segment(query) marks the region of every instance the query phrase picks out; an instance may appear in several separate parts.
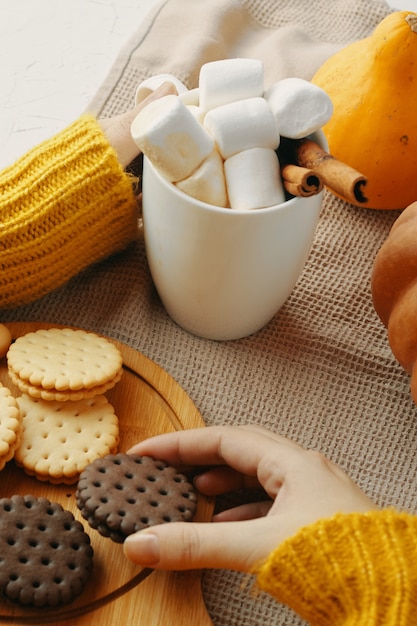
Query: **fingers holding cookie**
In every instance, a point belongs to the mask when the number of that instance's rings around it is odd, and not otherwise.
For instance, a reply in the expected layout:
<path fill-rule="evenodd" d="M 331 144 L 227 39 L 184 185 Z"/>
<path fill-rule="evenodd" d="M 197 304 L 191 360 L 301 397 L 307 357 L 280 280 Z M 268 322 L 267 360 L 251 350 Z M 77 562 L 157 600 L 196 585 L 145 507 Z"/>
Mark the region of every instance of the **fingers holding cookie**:
<path fill-rule="evenodd" d="M 222 568 L 246 572 L 250 572 L 255 563 L 265 558 L 276 545 L 276 519 L 269 517 L 259 519 L 234 522 L 202 523 L 185 524 L 181 523 L 160 525 L 143 530 L 126 538 L 123 548 L 127 558 L 141 566 L 167 570 L 180 570 L 210 568 Z"/>

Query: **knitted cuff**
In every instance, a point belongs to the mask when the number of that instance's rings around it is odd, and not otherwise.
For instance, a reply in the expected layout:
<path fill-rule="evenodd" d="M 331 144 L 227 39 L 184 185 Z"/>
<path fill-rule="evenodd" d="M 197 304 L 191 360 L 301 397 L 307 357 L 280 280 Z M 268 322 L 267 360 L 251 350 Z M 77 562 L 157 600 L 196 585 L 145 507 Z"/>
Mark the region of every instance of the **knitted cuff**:
<path fill-rule="evenodd" d="M 408 626 L 416 619 L 417 603 L 417 517 L 389 510 L 384 510 L 360 514 L 340 514 L 330 519 L 322 520 L 303 529 L 276 549 L 256 573 L 259 587 L 290 607 L 313 626 Z"/>
<path fill-rule="evenodd" d="M 20 305 L 36 299 L 61 285 L 89 265 L 123 248 L 137 236 L 137 211 L 131 178 L 124 172 L 98 123 L 93 117 L 85 115 L 54 137 L 42 143 L 0 174 L 0 308 Z"/>

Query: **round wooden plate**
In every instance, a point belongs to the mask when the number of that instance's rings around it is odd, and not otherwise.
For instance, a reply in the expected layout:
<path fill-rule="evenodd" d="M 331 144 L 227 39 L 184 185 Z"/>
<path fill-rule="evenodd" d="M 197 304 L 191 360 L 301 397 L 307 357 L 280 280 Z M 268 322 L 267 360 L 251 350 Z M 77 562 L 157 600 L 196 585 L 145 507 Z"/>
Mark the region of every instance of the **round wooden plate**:
<path fill-rule="evenodd" d="M 142 569 L 128 561 L 123 554 L 122 546 L 102 537 L 83 520 L 76 506 L 74 494 L 77 486 L 59 485 L 43 482 L 27 475 L 11 461 L 0 474 L 0 497 L 8 497 L 15 494 L 42 496 L 59 503 L 81 521 L 90 537 L 94 550 L 94 567 L 91 579 L 82 593 L 74 602 L 59 609 L 22 607 L 0 597 L 0 624 L 60 624 L 69 619 L 74 626 L 90 626 L 92 621 L 103 626 L 134 623 L 149 626 L 196 624 L 200 626 L 213 626 L 201 596 L 201 572 L 162 572 Z M 129 449 L 134 443 L 156 434 L 178 430 L 205 426 L 203 419 L 188 395 L 164 370 L 142 354 L 121 343 L 112 340 L 123 354 L 124 371 L 120 382 L 105 395 L 114 407 L 120 423 L 120 452 Z M 23 323 L 7 323 L 14 339 L 26 333 L 42 328 L 60 327 L 57 324 Z M 210 521 L 214 501 L 199 495 L 196 521 Z M 0 381 L 19 396 L 19 392 L 12 384 L 8 376 L 6 358 L 0 361 Z"/>

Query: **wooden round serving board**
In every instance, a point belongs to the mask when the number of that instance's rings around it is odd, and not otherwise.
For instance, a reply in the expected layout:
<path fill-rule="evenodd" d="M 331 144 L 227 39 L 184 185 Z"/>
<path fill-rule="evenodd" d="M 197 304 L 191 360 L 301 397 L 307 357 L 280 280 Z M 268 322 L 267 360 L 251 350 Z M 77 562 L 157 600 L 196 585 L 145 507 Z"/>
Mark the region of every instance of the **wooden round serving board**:
<path fill-rule="evenodd" d="M 82 522 L 94 548 L 94 567 L 92 576 L 81 595 L 73 602 L 60 608 L 26 608 L 0 597 L 0 624 L 57 624 L 70 623 L 75 626 L 89 626 L 93 623 L 108 626 L 131 624 L 147 626 L 182 626 L 186 625 L 213 626 L 204 604 L 201 589 L 201 571 L 169 572 L 143 570 L 124 558 L 122 546 L 102 537 L 83 520 L 76 506 L 74 494 L 77 485 L 55 485 L 40 481 L 27 475 L 11 461 L 0 474 L 0 497 L 9 497 L 14 494 L 42 496 L 59 503 Z M 120 440 L 119 451 L 126 451 L 136 442 L 159 433 L 205 426 L 200 413 L 183 389 L 161 368 L 142 354 L 121 343 L 113 341 L 123 354 L 124 371 L 120 382 L 105 395 L 114 407 L 120 423 Z M 14 339 L 26 333 L 42 328 L 58 327 L 57 325 L 34 323 L 7 323 Z M 213 509 L 213 501 L 199 495 L 196 521 L 210 521 Z M 8 378 L 6 358 L 0 361 L 0 381 L 16 394 L 21 395 Z"/>

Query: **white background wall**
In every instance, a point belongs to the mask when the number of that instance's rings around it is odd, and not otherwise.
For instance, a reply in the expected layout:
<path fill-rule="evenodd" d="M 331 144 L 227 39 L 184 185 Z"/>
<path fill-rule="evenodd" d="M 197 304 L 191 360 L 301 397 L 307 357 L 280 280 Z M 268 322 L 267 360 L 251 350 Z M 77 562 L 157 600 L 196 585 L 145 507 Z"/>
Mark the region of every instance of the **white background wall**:
<path fill-rule="evenodd" d="M 86 107 L 106 76 L 119 51 L 147 13 L 160 0 L 0 0 L 0 168 L 8 165 L 30 148 L 53 134 L 75 119 Z M 397 9 L 417 10 L 417 0 L 388 0 L 389 5 Z"/>

